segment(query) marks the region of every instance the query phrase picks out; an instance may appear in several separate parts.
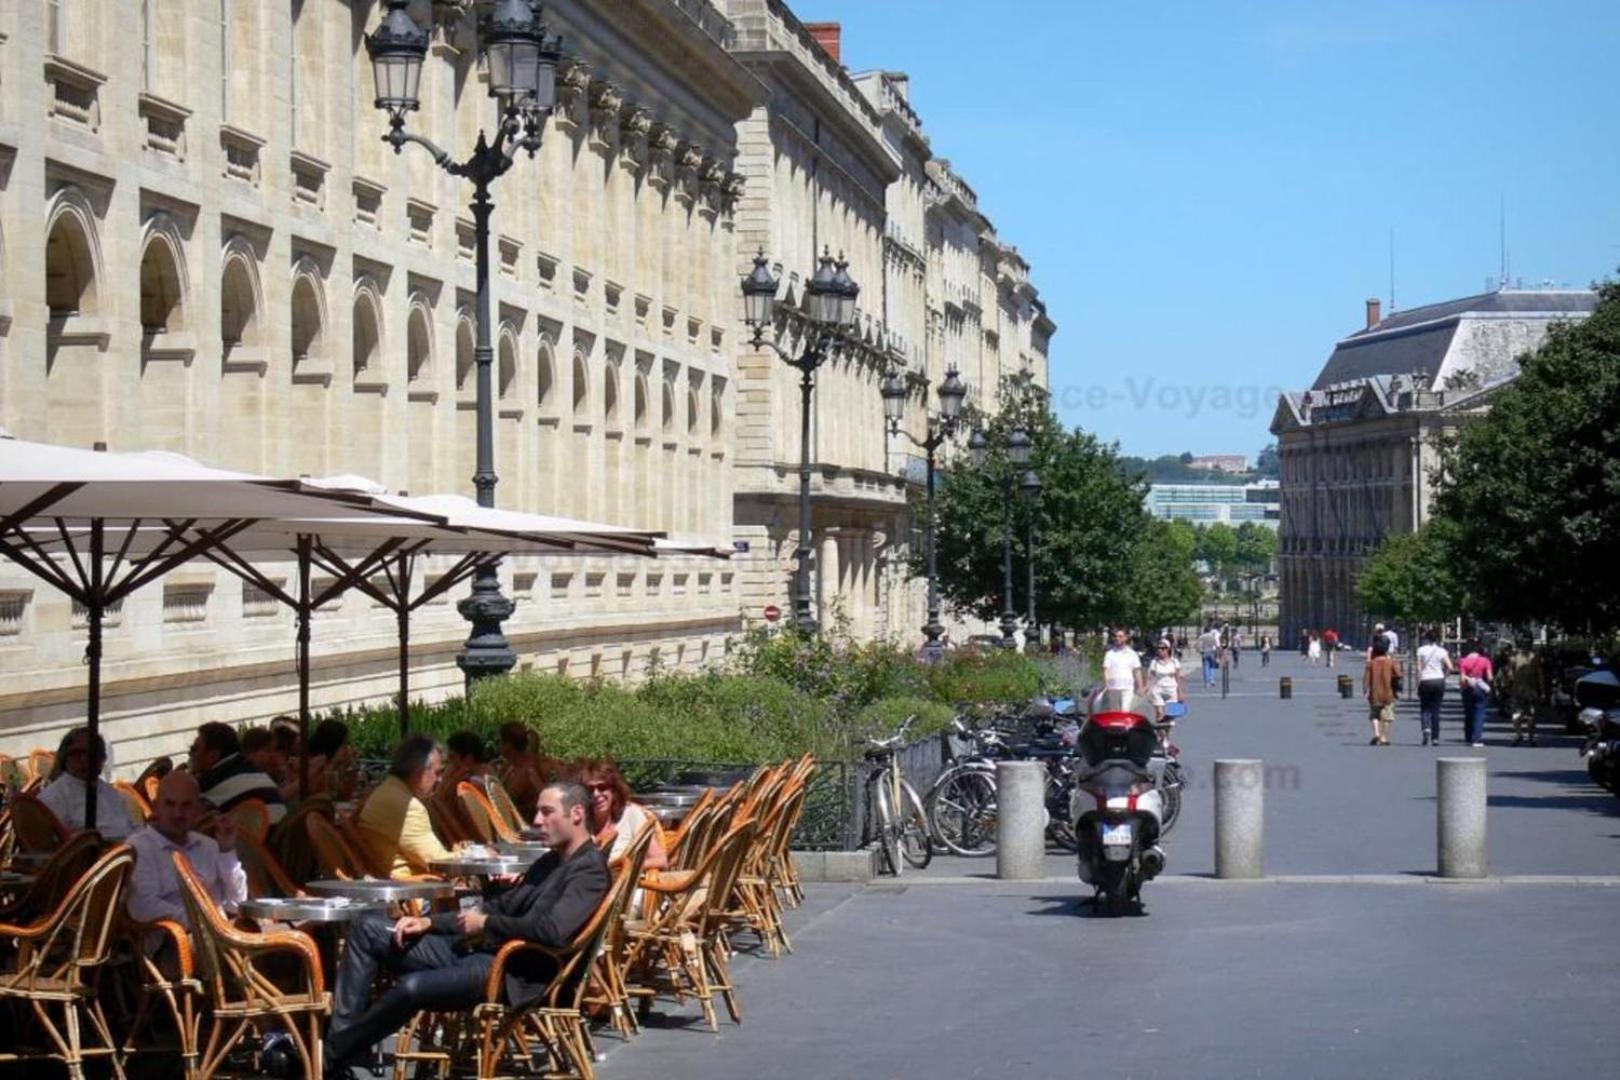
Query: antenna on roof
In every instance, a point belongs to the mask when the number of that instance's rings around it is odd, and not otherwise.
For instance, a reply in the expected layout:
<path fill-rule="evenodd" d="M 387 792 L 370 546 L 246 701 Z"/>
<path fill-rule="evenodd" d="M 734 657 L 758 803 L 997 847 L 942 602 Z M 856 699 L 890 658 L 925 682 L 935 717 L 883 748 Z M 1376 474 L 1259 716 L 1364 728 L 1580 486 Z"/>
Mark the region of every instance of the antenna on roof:
<path fill-rule="evenodd" d="M 1393 315 L 1396 311 L 1395 286 L 1395 231 L 1393 225 L 1389 228 L 1389 311 Z"/>
<path fill-rule="evenodd" d="M 1499 195 L 1499 241 L 1500 261 L 1499 288 L 1506 290 L 1509 286 L 1509 272 L 1508 251 L 1506 242 L 1505 193 Z"/>

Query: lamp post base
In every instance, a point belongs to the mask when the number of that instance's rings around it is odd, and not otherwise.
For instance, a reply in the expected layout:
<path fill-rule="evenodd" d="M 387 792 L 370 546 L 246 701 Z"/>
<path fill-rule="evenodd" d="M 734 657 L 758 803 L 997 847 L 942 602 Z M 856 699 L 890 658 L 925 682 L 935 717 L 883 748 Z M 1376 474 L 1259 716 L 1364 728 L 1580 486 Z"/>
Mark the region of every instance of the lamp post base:
<path fill-rule="evenodd" d="M 517 658 L 504 636 L 500 625 L 515 612 L 515 604 L 501 593 L 498 576 L 491 567 L 475 576 L 471 594 L 457 604 L 458 611 L 471 625 L 471 632 L 455 661 L 463 672 L 468 688 L 476 679 L 507 673 L 516 665 Z"/>
<path fill-rule="evenodd" d="M 1017 616 L 1010 612 L 1003 614 L 1000 623 L 1002 634 L 1001 646 L 1006 649 L 1012 650 L 1017 648 L 1016 632 L 1018 628 Z"/>

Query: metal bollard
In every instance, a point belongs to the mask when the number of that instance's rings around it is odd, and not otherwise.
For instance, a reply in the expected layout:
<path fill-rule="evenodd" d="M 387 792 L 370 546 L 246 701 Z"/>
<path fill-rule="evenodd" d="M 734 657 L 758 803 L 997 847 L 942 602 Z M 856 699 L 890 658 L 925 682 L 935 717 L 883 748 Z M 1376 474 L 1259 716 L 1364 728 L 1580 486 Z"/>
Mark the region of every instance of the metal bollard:
<path fill-rule="evenodd" d="M 997 801 L 997 877 L 1004 879 L 1035 879 L 1044 876 L 1045 835 L 1047 816 L 1045 804 L 1046 767 L 1039 761 L 1001 761 L 996 766 Z"/>
<path fill-rule="evenodd" d="M 1342 674 L 1337 677 L 1337 687 L 1341 698 L 1348 699 L 1352 697 L 1354 690 L 1354 684 L 1351 676 Z"/>
<path fill-rule="evenodd" d="M 1280 700 L 1291 700 L 1293 686 L 1291 677 L 1285 677 L 1279 678 L 1279 690 Z"/>
<path fill-rule="evenodd" d="M 1487 875 L 1487 782 L 1486 759 L 1482 757 L 1437 758 L 1437 836 L 1439 876 L 1445 878 L 1481 878 Z"/>
<path fill-rule="evenodd" d="M 1215 761 L 1214 823 L 1215 833 L 1215 871 L 1217 879 L 1258 879 L 1263 876 L 1262 862 L 1264 831 L 1263 785 L 1264 775 L 1263 761 L 1256 759 L 1229 759 Z"/>

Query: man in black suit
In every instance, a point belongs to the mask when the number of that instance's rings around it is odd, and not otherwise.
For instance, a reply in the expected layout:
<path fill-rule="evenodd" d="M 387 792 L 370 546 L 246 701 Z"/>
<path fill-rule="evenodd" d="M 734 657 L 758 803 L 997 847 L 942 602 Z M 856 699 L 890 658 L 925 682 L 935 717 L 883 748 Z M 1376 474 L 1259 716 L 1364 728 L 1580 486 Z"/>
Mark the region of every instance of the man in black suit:
<path fill-rule="evenodd" d="M 334 1016 L 326 1042 L 327 1075 L 347 1076 L 347 1065 L 423 1009 L 447 1011 L 470 1008 L 480 1002 L 497 950 L 516 939 L 561 948 L 585 925 L 608 891 L 610 879 L 606 858 L 593 840 L 585 817 L 590 797 L 581 785 L 567 780 L 547 786 L 540 794 L 536 824 L 550 848 L 511 889 L 486 901 L 479 910 L 440 913 L 431 917 L 406 916 L 392 922 L 380 915 L 369 915 L 354 923 L 339 964 L 334 993 Z M 555 970 L 541 957 L 530 955 L 515 967 L 509 964 L 505 990 L 509 1002 L 520 1003 L 542 992 Z M 392 987 L 367 1008 L 372 985 L 383 967 L 398 975 Z"/>

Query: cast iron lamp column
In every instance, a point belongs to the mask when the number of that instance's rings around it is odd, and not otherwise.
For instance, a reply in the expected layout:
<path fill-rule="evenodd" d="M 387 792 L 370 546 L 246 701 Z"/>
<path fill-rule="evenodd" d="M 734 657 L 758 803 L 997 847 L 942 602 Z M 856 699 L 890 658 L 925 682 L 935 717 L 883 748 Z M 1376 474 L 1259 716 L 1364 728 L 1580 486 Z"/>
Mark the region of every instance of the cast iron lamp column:
<path fill-rule="evenodd" d="M 478 506 L 493 507 L 497 478 L 494 466 L 491 293 L 489 271 L 490 184 L 510 169 L 520 148 L 532 158 L 540 146 L 543 124 L 555 105 L 555 79 L 561 39 L 548 35 L 536 5 L 527 0 L 499 0 L 481 24 L 481 46 L 488 68 L 489 94 L 499 102 L 497 136 L 491 145 L 481 130 L 471 156 L 459 162 L 427 138 L 404 130 L 407 113 L 418 111 L 421 72 L 429 36 L 407 13 L 408 0 L 388 0 L 388 9 L 376 32 L 366 39 L 378 93 L 374 105 L 388 114 L 391 126 L 383 137 L 399 154 L 408 142 L 423 146 L 446 172 L 472 181 L 476 260 L 476 338 L 474 361 L 476 376 L 476 464 L 473 478 Z M 458 610 L 472 628 L 457 661 L 468 681 L 509 671 L 517 661 L 500 627 L 516 608 L 501 592 L 494 561 L 475 574 L 471 595 L 459 602 Z"/>
<path fill-rule="evenodd" d="M 926 624 L 922 628 L 926 638 L 922 653 L 924 659 L 931 662 L 938 659 L 944 650 L 939 641 L 944 631 L 940 621 L 936 551 L 936 454 L 939 447 L 953 435 L 960 420 L 967 389 L 953 365 L 936 391 L 940 401 L 940 413 L 927 416 L 927 434 L 922 440 L 900 427 L 908 395 L 904 382 L 892 368 L 882 382 L 880 389 L 891 434 L 904 435 L 911 443 L 924 451 L 926 462 L 926 499 L 925 550 L 928 612 Z"/>
<path fill-rule="evenodd" d="M 751 345 L 756 349 L 768 348 L 801 373 L 801 448 L 798 546 L 796 550 L 794 621 L 801 633 L 813 634 L 819 629 L 812 602 L 810 563 L 812 556 L 811 470 L 811 410 L 815 370 L 841 344 L 845 332 L 854 325 L 859 287 L 847 273 L 848 264 L 841 254 L 835 262 L 829 249 L 825 249 L 817 270 L 806 286 L 806 315 L 808 323 L 803 350 L 795 357 L 764 336 L 765 328 L 774 326 L 774 304 L 780 281 L 772 277 L 762 249 L 755 257 L 753 271 L 741 281 L 745 321 L 753 330 Z"/>
<path fill-rule="evenodd" d="M 1028 463 L 1032 448 L 1032 440 L 1022 428 L 1014 428 L 1008 435 L 1004 449 L 1011 466 L 1003 480 L 1003 579 L 1001 627 L 1002 633 L 1001 647 L 1008 649 L 1015 649 L 1018 618 L 1013 606 L 1013 568 L 1012 503 L 1014 491 L 1018 481 L 1018 470 Z M 969 447 L 975 464 L 982 465 L 988 460 L 990 444 L 982 430 L 975 430 L 970 438 Z"/>
<path fill-rule="evenodd" d="M 1038 641 L 1034 553 L 1035 549 L 1035 511 L 1042 488 L 1042 483 L 1037 472 L 1032 469 L 1025 469 L 1019 484 L 1019 490 L 1025 501 L 1027 513 L 1025 545 L 1026 565 L 1026 650 Z"/>

